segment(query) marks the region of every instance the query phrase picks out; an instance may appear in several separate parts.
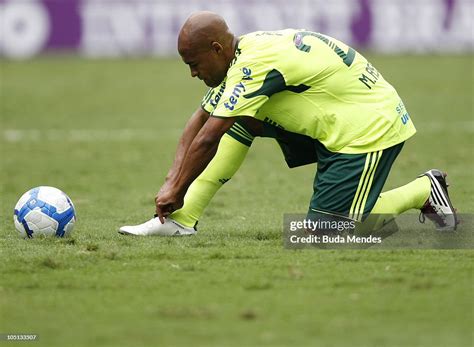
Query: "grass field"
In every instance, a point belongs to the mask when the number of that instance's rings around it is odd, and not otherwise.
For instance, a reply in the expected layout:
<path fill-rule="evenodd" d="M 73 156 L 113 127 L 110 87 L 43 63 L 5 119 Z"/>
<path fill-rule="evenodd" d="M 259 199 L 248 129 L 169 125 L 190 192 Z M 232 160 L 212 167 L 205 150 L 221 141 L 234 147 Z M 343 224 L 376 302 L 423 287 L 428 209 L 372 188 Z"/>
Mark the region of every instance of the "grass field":
<path fill-rule="evenodd" d="M 1 126 L 0 291 L 0 333 L 30 333 L 40 335 L 36 346 L 428 346 L 471 346 L 473 342 L 473 250 L 284 250 L 281 235 L 283 212 L 306 212 L 315 166 L 287 170 L 275 142 L 258 138 L 239 172 L 215 197 L 199 224 L 198 236 L 186 238 L 131 238 L 116 234 L 120 225 L 144 221 L 154 213 L 153 199 L 171 163 L 180 131 L 206 89 L 190 77 L 186 67 L 177 60 L 83 60 L 71 57 L 47 57 L 23 63 L 2 62 L 0 79 Z M 370 60 L 401 93 L 419 132 L 407 145 L 392 170 L 386 189 L 406 183 L 428 168 L 438 167 L 449 171 L 452 199 L 461 212 L 474 213 L 473 116 L 472 56 L 445 57 L 415 56 L 369 56 Z M 22 193 L 37 185 L 53 185 L 65 191 L 75 203 L 79 220 L 71 238 L 20 240 L 12 221 L 13 207 Z"/>

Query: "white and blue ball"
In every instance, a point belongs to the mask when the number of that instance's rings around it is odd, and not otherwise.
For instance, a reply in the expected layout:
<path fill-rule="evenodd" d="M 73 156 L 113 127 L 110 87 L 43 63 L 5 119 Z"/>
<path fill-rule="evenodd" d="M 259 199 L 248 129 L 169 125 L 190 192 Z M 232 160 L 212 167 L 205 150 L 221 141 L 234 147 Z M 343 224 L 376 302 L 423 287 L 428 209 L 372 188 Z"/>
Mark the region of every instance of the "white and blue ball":
<path fill-rule="evenodd" d="M 73 230 L 76 219 L 74 206 L 70 198 L 63 192 L 57 188 L 45 186 L 41 186 L 32 189 L 21 196 L 14 209 L 14 220 L 15 226 L 22 236 L 30 238 L 39 235 L 65 237 Z"/>

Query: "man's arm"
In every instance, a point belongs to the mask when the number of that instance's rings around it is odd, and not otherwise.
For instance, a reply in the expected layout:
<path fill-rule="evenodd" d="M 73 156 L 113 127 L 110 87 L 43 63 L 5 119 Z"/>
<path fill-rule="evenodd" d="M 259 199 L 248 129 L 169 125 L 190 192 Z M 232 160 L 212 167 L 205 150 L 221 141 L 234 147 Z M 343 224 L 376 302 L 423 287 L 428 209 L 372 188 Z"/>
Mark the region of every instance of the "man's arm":
<path fill-rule="evenodd" d="M 156 211 L 162 222 L 164 222 L 164 218 L 177 209 L 182 207 L 185 194 L 189 186 L 201 173 L 206 167 L 215 155 L 219 142 L 224 133 L 230 128 L 235 121 L 235 118 L 223 118 L 209 117 L 193 140 L 185 154 L 178 169 L 173 174 L 162 188 L 155 199 Z"/>
<path fill-rule="evenodd" d="M 209 113 L 208 113 L 200 107 L 193 113 L 193 114 L 186 124 L 185 128 L 181 137 L 179 141 L 173 164 L 168 173 L 164 181 L 168 181 L 174 178 L 178 173 L 181 167 L 184 158 L 191 144 L 198 133 L 209 118 Z"/>

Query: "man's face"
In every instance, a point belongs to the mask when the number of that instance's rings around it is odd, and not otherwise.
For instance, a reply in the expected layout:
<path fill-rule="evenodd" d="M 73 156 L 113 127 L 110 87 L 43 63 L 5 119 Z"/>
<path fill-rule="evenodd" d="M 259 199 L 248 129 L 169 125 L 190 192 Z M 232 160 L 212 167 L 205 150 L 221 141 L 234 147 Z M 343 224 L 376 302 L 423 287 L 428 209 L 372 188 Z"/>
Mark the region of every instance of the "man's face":
<path fill-rule="evenodd" d="M 227 73 L 228 67 L 225 61 L 222 50 L 211 48 L 209 49 L 192 49 L 180 50 L 180 54 L 184 62 L 189 66 L 192 77 L 197 77 L 210 87 L 217 87 L 224 79 Z"/>

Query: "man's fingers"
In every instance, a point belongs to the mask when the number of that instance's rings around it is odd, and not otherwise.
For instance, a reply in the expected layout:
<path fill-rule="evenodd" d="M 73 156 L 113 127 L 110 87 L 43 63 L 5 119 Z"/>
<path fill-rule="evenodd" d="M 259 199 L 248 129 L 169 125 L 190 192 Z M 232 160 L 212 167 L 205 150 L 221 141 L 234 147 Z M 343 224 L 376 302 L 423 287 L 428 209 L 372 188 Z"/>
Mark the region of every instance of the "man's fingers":
<path fill-rule="evenodd" d="M 165 211 L 163 211 L 159 208 L 157 208 L 157 215 L 161 223 L 164 224 L 165 220 L 165 218 L 169 216 L 170 214 L 169 212 Z"/>
<path fill-rule="evenodd" d="M 164 224 L 165 220 L 165 218 L 169 216 L 172 212 L 172 206 L 168 204 L 166 204 L 158 203 L 157 206 L 156 211 L 161 223 Z"/>
<path fill-rule="evenodd" d="M 158 212 L 157 210 L 157 214 L 159 219 L 162 225 L 163 223 L 164 225 L 164 217 L 161 212 L 161 211 Z"/>
<path fill-rule="evenodd" d="M 158 217 L 162 225 L 163 224 L 164 224 L 165 219 L 164 221 L 165 216 L 161 207 L 158 203 L 156 206 L 156 215 L 154 216 Z"/>

